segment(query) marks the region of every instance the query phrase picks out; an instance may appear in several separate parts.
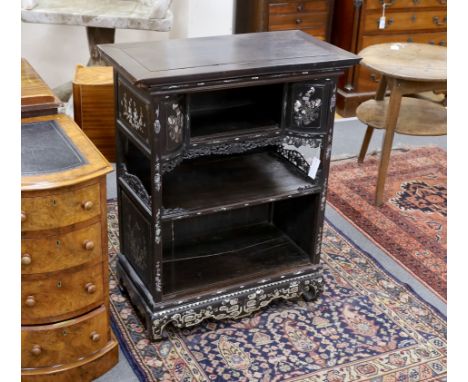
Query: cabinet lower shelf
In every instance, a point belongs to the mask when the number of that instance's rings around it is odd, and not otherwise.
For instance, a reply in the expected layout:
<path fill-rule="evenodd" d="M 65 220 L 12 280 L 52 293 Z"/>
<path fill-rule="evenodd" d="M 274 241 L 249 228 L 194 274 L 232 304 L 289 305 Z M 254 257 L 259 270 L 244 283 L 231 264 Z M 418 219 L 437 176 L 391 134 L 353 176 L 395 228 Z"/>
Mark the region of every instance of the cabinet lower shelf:
<path fill-rule="evenodd" d="M 123 255 L 119 254 L 117 265 L 117 273 L 120 285 L 130 297 L 135 307 L 142 317 L 151 339 L 161 339 L 168 324 L 181 328 L 194 326 L 208 319 L 222 320 L 227 319 L 237 319 L 251 314 L 269 305 L 273 301 L 282 299 L 287 300 L 302 297 L 307 301 L 311 301 L 317 298 L 321 292 L 323 283 L 320 265 L 315 265 L 304 271 L 298 271 L 294 274 L 278 276 L 270 283 L 263 280 L 245 287 L 234 284 L 210 296 L 197 296 L 182 300 L 175 300 L 170 302 L 155 304 L 150 294 L 145 288 Z"/>
<path fill-rule="evenodd" d="M 287 236 L 276 227 L 267 222 L 239 228 L 204 237 L 197 237 L 173 248 L 173 256 L 167 256 L 163 262 L 163 276 L 164 282 L 163 293 L 167 298 L 185 291 L 192 293 L 205 289 L 221 288 L 226 285 L 239 284 L 246 280 L 268 278 L 288 271 L 300 269 L 311 265 L 310 257 Z M 171 253 L 171 248 L 165 248 L 165 253 Z M 174 243 L 169 241 L 169 245 Z"/>

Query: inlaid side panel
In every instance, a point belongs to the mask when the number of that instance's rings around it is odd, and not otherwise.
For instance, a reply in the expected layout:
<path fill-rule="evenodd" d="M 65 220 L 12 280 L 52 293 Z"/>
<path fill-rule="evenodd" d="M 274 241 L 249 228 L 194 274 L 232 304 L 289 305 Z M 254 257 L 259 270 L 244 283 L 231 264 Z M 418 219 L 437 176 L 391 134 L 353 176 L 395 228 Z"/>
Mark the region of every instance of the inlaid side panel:
<path fill-rule="evenodd" d="M 124 192 L 120 190 L 121 194 L 121 205 L 122 213 L 125 218 L 121 223 L 121 228 L 122 236 L 121 238 L 122 252 L 133 267 L 140 276 L 145 285 L 150 286 L 151 274 L 151 262 L 147 259 L 150 259 L 151 247 L 150 236 L 151 238 L 151 224 L 138 209 Z"/>
<path fill-rule="evenodd" d="M 130 132 L 138 140 L 145 145 L 149 145 L 150 138 L 149 130 L 152 124 L 153 119 L 150 112 L 150 102 L 145 99 L 130 88 L 125 81 L 117 76 L 117 118 Z"/>
<path fill-rule="evenodd" d="M 327 128 L 328 107 L 330 96 L 330 92 L 333 84 L 331 80 L 322 80 L 318 82 L 306 82 L 294 83 L 290 85 L 288 107 L 286 119 L 286 128 L 290 130 L 309 133 L 315 133 L 326 132 Z"/>
<path fill-rule="evenodd" d="M 154 133 L 157 140 L 159 140 L 160 155 L 162 164 L 161 168 L 162 172 L 171 171 L 182 159 L 183 155 L 183 151 L 187 145 L 189 140 L 188 126 L 189 118 L 188 108 L 185 96 L 174 95 L 172 96 L 166 96 L 157 100 L 155 111 Z"/>

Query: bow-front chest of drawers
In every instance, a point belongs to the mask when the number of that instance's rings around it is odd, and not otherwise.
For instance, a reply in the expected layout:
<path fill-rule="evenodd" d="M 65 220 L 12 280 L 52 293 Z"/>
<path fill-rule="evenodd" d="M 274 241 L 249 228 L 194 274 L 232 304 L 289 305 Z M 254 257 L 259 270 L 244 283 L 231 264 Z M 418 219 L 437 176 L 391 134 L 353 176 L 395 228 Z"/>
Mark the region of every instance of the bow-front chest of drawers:
<path fill-rule="evenodd" d="M 326 188 L 331 148 L 335 103 L 336 78 L 347 68 L 359 61 L 358 57 L 299 31 L 282 31 L 154 42 L 100 46 L 104 56 L 115 68 L 118 200 L 119 204 L 120 252 L 118 259 L 119 281 L 126 287 L 133 302 L 141 312 L 153 337 L 158 338 L 167 324 L 183 327 L 195 325 L 205 319 L 237 318 L 250 314 L 277 299 L 304 296 L 311 299 L 319 292 L 321 279 L 319 264 Z"/>
<path fill-rule="evenodd" d="M 104 373 L 118 361 L 118 346 L 110 329 L 109 316 L 106 204 L 106 174 L 113 169 L 73 121 L 64 115 L 55 115 L 22 119 L 22 130 L 21 273 L 22 381 L 89 381 Z"/>

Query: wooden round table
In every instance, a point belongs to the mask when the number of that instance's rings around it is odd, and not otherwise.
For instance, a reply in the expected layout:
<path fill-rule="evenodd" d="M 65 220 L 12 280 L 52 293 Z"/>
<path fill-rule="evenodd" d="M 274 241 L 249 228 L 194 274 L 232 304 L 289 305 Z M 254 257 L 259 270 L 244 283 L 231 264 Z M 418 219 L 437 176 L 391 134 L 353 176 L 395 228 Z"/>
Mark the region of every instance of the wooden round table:
<path fill-rule="evenodd" d="M 381 205 L 383 201 L 385 181 L 395 132 L 410 135 L 445 135 L 447 131 L 447 115 L 445 107 L 430 101 L 402 96 L 428 91 L 446 91 L 447 75 L 447 48 L 427 44 L 409 43 L 388 43 L 369 46 L 358 54 L 363 58 L 361 64 L 382 75 L 375 99 L 364 102 L 356 109 L 357 118 L 368 126 L 357 162 L 361 163 L 365 157 L 374 128 L 386 130 L 381 153 L 376 192 L 376 205 Z M 390 92 L 390 98 L 385 98 L 387 88 Z"/>

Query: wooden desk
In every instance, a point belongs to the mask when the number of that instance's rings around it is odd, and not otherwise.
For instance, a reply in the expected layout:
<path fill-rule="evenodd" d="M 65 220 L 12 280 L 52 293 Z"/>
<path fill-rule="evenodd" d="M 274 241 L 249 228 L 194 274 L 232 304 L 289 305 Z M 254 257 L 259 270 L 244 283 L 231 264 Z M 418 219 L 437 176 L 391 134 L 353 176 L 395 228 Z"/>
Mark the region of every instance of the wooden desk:
<path fill-rule="evenodd" d="M 412 43 L 389 43 L 370 46 L 359 53 L 362 58 L 361 64 L 368 68 L 381 74 L 382 76 L 375 99 L 367 101 L 360 105 L 356 111 L 357 117 L 368 126 L 358 159 L 359 162 L 363 162 L 374 128 L 386 130 L 382 148 L 376 192 L 376 205 L 381 205 L 383 200 L 385 180 L 388 168 L 394 133 L 413 135 L 445 135 L 447 131 L 447 117 L 445 107 L 426 100 L 415 99 L 402 96 L 428 91 L 445 91 L 447 79 L 446 59 L 447 49 L 444 47 Z M 384 99 L 387 87 L 390 91 L 390 98 Z"/>

